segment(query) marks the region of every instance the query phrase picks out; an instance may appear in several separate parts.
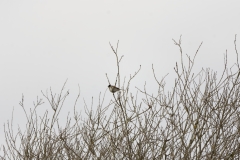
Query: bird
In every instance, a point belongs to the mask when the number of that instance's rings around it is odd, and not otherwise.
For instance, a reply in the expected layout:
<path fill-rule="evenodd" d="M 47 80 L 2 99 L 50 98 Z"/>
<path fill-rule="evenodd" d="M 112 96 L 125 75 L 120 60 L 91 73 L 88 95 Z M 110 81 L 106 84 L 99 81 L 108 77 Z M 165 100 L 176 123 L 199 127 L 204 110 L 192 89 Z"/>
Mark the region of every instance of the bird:
<path fill-rule="evenodd" d="M 114 93 L 120 90 L 120 89 L 116 87 L 109 84 L 108 87 L 110 92 Z"/>

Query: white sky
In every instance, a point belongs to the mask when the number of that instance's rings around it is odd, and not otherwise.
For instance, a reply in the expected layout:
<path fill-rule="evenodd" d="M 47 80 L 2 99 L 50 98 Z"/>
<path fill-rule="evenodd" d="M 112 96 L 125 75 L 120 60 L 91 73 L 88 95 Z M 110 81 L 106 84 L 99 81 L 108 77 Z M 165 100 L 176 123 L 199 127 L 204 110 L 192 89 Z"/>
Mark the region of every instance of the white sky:
<path fill-rule="evenodd" d="M 0 144 L 4 142 L 3 133 L 3 124 L 10 120 L 13 107 L 15 108 L 14 116 L 15 126 L 25 124 L 23 111 L 18 104 L 23 93 L 25 97 L 26 107 L 28 111 L 37 96 L 42 97 L 41 92 L 52 87 L 54 91 L 59 92 L 64 82 L 68 77 L 66 89 L 70 89 L 70 95 L 65 107 L 66 112 L 71 111 L 78 89 L 78 83 L 81 88 L 81 96 L 78 110 L 83 110 L 82 101 L 84 97 L 89 105 L 92 95 L 97 103 L 99 93 L 105 91 L 108 83 L 104 73 L 108 73 L 110 80 L 114 83 L 117 69 L 115 57 L 109 46 L 110 41 L 114 47 L 119 39 L 119 54 L 124 56 L 121 66 L 122 77 L 132 75 L 142 64 L 142 69 L 132 84 L 132 93 L 136 92 L 135 86 L 142 88 L 146 80 L 149 92 L 153 91 L 155 85 L 150 65 L 154 64 L 156 73 L 159 79 L 169 72 L 169 83 L 174 75 L 173 68 L 180 59 L 179 49 L 173 43 L 172 38 L 178 40 L 181 34 L 183 52 L 193 56 L 200 43 L 204 41 L 202 47 L 197 57 L 196 66 L 197 71 L 202 67 L 209 67 L 220 72 L 223 67 L 223 53 L 228 50 L 229 63 L 233 64 L 236 60 L 234 48 L 234 35 L 239 34 L 238 47 L 240 53 L 240 3 L 236 1 L 222 1 L 218 0 L 204 1 L 177 1 L 159 0 L 155 1 L 127 0 L 100 0 L 96 1 L 88 0 L 43 0 L 39 1 L 33 0 L 0 0 L 0 6 L 0 131 Z M 112 95 L 108 93 L 106 97 L 110 99 Z"/>

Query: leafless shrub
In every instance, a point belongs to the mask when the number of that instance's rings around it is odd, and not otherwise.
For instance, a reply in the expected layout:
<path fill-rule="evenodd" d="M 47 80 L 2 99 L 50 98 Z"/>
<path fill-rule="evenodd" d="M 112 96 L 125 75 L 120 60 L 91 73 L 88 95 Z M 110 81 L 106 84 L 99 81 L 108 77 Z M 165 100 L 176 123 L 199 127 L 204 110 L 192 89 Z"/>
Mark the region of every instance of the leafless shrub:
<path fill-rule="evenodd" d="M 161 80 L 157 80 L 153 65 L 152 68 L 154 77 L 158 86 L 158 92 L 154 94 L 148 93 L 145 86 L 141 89 L 137 88 L 138 91 L 135 97 L 130 91 L 131 80 L 135 78 L 141 68 L 130 77 L 128 81 L 124 80 L 123 85 L 120 81 L 120 63 L 122 59 L 117 53 L 118 43 L 116 50 L 110 43 L 110 46 L 116 56 L 118 70 L 115 83 L 118 87 L 124 90 L 114 94 L 112 100 L 105 106 L 104 101 L 105 95 L 99 95 L 99 102 L 95 111 L 90 107 L 85 104 L 85 112 L 88 118 L 83 120 L 76 110 L 76 102 L 74 108 L 74 117 L 68 119 L 65 126 L 60 125 L 58 121 L 58 117 L 65 100 L 70 93 L 64 91 L 65 83 L 60 93 L 56 96 L 50 88 L 50 92 L 42 93 L 45 98 L 48 101 L 54 114 L 50 115 L 47 110 L 43 116 L 37 115 L 36 108 L 43 103 L 42 99 L 38 99 L 29 114 L 25 109 L 24 104 L 24 96 L 20 103 L 26 115 L 27 121 L 26 128 L 24 132 L 19 128 L 17 134 L 13 133 L 12 121 L 4 125 L 5 131 L 6 145 L 3 145 L 1 149 L 3 152 L 2 159 L 240 159 L 240 98 L 239 100 L 240 89 L 239 81 L 240 72 L 236 42 L 236 36 L 234 41 L 237 58 L 237 71 L 233 73 L 232 68 L 227 69 L 227 53 L 225 57 L 224 69 L 221 78 L 217 80 L 217 73 L 207 69 L 203 69 L 195 75 L 192 70 L 196 56 L 202 44 L 202 42 L 192 59 L 187 55 L 188 60 L 186 66 L 184 62 L 180 38 L 178 42 L 174 40 L 174 44 L 179 47 L 181 56 L 181 64 L 176 63 L 175 70 L 176 76 L 175 83 L 171 92 L 167 92 L 165 88 L 164 76 Z M 138 93 L 145 97 L 142 101 L 138 99 Z M 81 94 L 76 97 L 77 102 Z M 107 110 L 112 112 L 109 114 L 106 113 Z M 110 82 L 106 73 L 107 81 Z M 16 141 L 20 141 L 19 146 Z"/>

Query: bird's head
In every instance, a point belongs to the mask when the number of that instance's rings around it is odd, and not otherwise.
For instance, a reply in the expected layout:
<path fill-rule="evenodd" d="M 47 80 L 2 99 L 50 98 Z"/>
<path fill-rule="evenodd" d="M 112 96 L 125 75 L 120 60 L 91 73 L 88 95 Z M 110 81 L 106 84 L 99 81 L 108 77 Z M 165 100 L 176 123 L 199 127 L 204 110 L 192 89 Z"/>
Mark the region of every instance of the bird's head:
<path fill-rule="evenodd" d="M 109 83 L 108 88 L 112 86 L 110 85 Z"/>

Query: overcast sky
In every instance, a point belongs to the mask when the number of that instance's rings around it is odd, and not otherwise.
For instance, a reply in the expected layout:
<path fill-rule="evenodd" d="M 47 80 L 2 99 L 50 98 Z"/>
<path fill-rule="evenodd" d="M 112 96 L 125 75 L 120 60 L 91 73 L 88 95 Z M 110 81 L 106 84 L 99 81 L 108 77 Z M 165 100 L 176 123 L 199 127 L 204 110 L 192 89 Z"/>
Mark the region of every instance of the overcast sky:
<path fill-rule="evenodd" d="M 121 65 L 121 76 L 127 78 L 137 70 L 141 64 L 142 69 L 132 83 L 132 93 L 136 92 L 135 86 L 142 88 L 146 81 L 149 92 L 154 92 L 155 85 L 151 67 L 153 63 L 158 79 L 169 73 L 169 84 L 174 78 L 174 68 L 176 61 L 180 60 L 179 49 L 173 43 L 172 38 L 178 40 L 181 34 L 183 51 L 192 57 L 203 40 L 203 44 L 196 59 L 196 70 L 208 67 L 220 72 L 223 67 L 223 54 L 228 50 L 229 65 L 235 63 L 236 59 L 233 42 L 235 34 L 239 34 L 237 43 L 240 53 L 240 3 L 236 1 L 222 1 L 218 0 L 204 1 L 178 1 L 159 0 L 155 1 L 129 0 L 100 0 L 96 1 L 88 0 L 11 0 L 0 0 L 0 125 L 0 144 L 4 142 L 3 133 L 3 126 L 10 118 L 14 106 L 14 127 L 24 124 L 24 113 L 18 104 L 23 93 L 25 97 L 25 106 L 28 111 L 37 96 L 42 97 L 41 90 L 45 91 L 51 86 L 55 92 L 59 92 L 64 82 L 68 79 L 66 89 L 70 89 L 70 94 L 65 110 L 70 112 L 78 91 L 78 83 L 81 89 L 81 96 L 79 106 L 79 110 L 83 109 L 82 102 L 84 97 L 89 105 L 92 95 L 98 102 L 98 95 L 107 89 L 108 82 L 105 75 L 107 72 L 111 82 L 114 83 L 117 70 L 115 57 L 110 48 L 109 41 L 114 47 L 119 39 L 119 54 L 124 56 Z M 106 96 L 109 100 L 112 95 L 107 92 Z"/>

